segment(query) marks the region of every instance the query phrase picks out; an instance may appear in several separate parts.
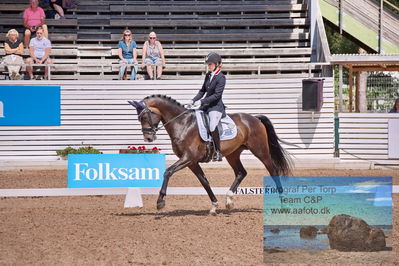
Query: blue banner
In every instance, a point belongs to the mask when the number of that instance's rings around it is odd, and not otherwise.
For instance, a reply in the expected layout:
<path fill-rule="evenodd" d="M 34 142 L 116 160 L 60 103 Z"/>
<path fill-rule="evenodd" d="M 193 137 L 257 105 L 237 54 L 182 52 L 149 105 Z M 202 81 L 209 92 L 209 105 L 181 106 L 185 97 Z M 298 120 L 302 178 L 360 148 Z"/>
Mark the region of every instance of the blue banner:
<path fill-rule="evenodd" d="M 159 187 L 162 185 L 166 162 L 165 161 L 165 154 L 72 154 L 68 156 L 68 188 L 85 188 L 108 187 Z"/>
<path fill-rule="evenodd" d="M 56 126 L 60 125 L 60 86 L 0 86 L 0 125 L 7 126 Z"/>

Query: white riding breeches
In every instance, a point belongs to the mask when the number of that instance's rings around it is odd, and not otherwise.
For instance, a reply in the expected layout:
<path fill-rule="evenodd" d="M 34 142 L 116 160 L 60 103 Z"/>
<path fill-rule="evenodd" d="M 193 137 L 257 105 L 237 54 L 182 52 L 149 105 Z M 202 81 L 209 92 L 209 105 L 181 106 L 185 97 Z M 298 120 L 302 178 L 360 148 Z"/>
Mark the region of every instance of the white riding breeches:
<path fill-rule="evenodd" d="M 222 113 L 217 111 L 210 111 L 209 114 L 210 121 L 209 123 L 210 131 L 213 132 L 216 128 L 218 124 L 221 119 L 222 115 Z"/>

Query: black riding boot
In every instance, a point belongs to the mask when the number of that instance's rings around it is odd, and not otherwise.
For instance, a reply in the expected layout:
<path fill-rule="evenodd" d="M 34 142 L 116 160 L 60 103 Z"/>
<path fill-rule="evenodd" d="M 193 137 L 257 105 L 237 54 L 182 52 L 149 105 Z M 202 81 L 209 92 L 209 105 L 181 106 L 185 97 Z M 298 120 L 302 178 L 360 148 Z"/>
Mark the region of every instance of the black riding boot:
<path fill-rule="evenodd" d="M 213 156 L 212 161 L 222 161 L 222 154 L 220 152 L 220 138 L 219 133 L 217 128 L 210 134 L 212 134 L 213 144 L 214 144 L 215 152 Z"/>

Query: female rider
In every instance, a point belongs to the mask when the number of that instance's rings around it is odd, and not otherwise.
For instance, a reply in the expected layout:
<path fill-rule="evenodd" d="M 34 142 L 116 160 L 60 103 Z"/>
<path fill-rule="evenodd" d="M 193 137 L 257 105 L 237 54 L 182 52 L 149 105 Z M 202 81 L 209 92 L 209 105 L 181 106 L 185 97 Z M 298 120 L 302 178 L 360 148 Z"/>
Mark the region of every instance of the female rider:
<path fill-rule="evenodd" d="M 226 78 L 221 71 L 222 62 L 221 61 L 221 56 L 214 52 L 210 52 L 205 59 L 205 63 L 209 66 L 208 67 L 209 72 L 206 74 L 204 82 L 202 87 L 196 96 L 192 100 L 192 104 L 191 102 L 193 108 L 199 108 L 209 115 L 210 122 L 209 123 L 209 127 L 211 132 L 215 150 L 213 161 L 222 161 L 222 156 L 220 152 L 220 138 L 217 126 L 221 118 L 225 116 L 225 107 L 222 100 L 222 97 L 226 82 Z M 203 97 L 206 92 L 205 98 Z"/>

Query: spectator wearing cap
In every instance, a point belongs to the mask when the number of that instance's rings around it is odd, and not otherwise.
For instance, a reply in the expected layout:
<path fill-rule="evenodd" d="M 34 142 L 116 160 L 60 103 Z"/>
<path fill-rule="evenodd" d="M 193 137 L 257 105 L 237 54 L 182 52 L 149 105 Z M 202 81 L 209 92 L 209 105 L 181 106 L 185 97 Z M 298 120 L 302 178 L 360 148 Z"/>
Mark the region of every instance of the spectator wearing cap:
<path fill-rule="evenodd" d="M 150 32 L 148 39 L 145 43 L 144 42 L 142 59 L 143 63 L 143 69 L 146 68 L 147 73 L 150 79 L 154 79 L 154 71 L 153 67 L 157 68 L 156 69 L 156 79 L 161 79 L 163 69 L 166 63 L 163 49 L 161 43 L 157 39 L 155 32 Z"/>
<path fill-rule="evenodd" d="M 48 38 L 48 31 L 47 26 L 45 23 L 45 14 L 44 10 L 40 7 L 39 8 L 38 0 L 30 0 L 30 7 L 25 10 L 23 14 L 24 26 L 25 28 L 24 45 L 27 49 L 29 44 L 29 43 L 32 33 L 35 33 L 40 26 L 43 30 L 44 38 Z"/>

